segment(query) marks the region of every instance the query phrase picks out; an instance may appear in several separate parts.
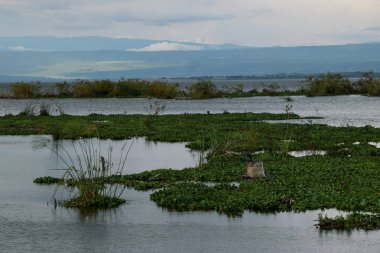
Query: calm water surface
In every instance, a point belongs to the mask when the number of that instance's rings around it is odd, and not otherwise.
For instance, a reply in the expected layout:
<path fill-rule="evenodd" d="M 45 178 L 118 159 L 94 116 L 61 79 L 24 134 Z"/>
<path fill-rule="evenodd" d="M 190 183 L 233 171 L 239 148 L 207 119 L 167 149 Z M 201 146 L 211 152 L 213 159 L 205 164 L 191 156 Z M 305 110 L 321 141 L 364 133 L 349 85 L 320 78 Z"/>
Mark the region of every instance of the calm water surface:
<path fill-rule="evenodd" d="M 32 137 L 32 142 L 37 144 L 41 141 L 48 141 L 50 145 L 49 147 L 60 154 L 67 161 L 69 156 L 73 158 L 75 157 L 74 145 L 79 152 L 79 142 L 85 145 L 91 145 L 94 150 L 99 150 L 104 157 L 108 157 L 109 152 L 111 154 L 111 160 L 116 168 L 121 162 L 120 158 L 124 159 L 126 157 L 124 172 L 130 174 L 161 168 L 168 169 L 183 169 L 189 167 L 194 167 L 199 163 L 200 153 L 191 150 L 185 147 L 186 143 L 171 143 L 146 141 L 145 138 L 138 138 L 122 141 L 109 140 L 87 139 L 78 141 L 62 140 L 54 143 L 50 137 L 44 137 L 40 138 L 36 137 Z M 65 165 L 61 159 L 55 159 L 58 160 L 56 164 L 57 168 L 64 168 Z"/>
<path fill-rule="evenodd" d="M 259 214 L 246 212 L 241 218 L 231 218 L 212 212 L 188 212 L 184 213 L 170 212 L 159 208 L 149 200 L 149 192 L 125 191 L 124 196 L 129 203 L 115 210 L 92 213 L 72 209 L 54 208 L 47 203 L 51 196 L 53 187 L 36 185 L 31 182 L 35 177 L 48 175 L 59 176 L 60 171 L 50 170 L 57 167 L 57 156 L 48 148 L 36 149 L 36 144 L 48 140 L 49 136 L 25 136 L 13 137 L 1 136 L 0 141 L 0 252 L 380 252 L 380 233 L 359 231 L 345 232 L 320 232 L 314 226 L 318 211 L 299 213 Z M 138 149 L 142 146 L 151 149 L 148 158 L 157 162 L 157 166 L 164 166 L 166 158 L 171 155 L 171 144 L 145 144 L 143 139 L 139 139 L 132 147 Z M 188 160 L 184 163 L 185 155 L 175 160 L 182 160 L 166 166 L 178 169 L 195 165 L 192 156 L 183 143 L 176 146 L 177 152 L 189 153 Z M 151 165 L 147 158 L 132 165 L 140 170 Z M 115 152 L 121 147 L 120 143 L 103 141 L 102 148 L 113 145 Z M 72 142 L 59 143 L 69 149 Z M 329 214 L 338 214 L 337 210 L 328 210 Z"/>

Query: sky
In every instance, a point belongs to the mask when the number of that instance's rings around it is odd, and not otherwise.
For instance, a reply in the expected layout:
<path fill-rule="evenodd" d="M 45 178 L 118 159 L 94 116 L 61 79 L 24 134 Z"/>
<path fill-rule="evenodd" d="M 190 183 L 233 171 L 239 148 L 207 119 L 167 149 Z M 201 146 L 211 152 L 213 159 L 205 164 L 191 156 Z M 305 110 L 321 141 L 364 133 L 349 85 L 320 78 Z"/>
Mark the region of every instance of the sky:
<path fill-rule="evenodd" d="M 17 36 L 46 35 L 62 37 L 87 36 L 99 36 L 123 38 L 137 38 L 218 44 L 229 43 L 250 46 L 284 46 L 341 44 L 367 42 L 380 42 L 380 0 L 222 0 L 62 0 L 0 0 L 0 36 Z"/>

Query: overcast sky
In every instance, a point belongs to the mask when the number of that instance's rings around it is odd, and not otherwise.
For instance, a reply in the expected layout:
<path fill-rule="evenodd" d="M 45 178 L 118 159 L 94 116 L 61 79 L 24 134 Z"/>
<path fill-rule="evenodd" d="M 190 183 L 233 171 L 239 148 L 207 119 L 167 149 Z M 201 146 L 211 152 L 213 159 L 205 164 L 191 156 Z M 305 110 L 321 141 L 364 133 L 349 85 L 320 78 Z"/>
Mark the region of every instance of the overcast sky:
<path fill-rule="evenodd" d="M 0 36 L 48 35 L 59 36 L 79 36 L 94 35 L 112 37 L 140 38 L 183 41 L 213 43 L 231 43 L 254 46 L 340 44 L 362 42 L 380 42 L 380 0 L 200 0 L 59 0 L 0 0 Z"/>

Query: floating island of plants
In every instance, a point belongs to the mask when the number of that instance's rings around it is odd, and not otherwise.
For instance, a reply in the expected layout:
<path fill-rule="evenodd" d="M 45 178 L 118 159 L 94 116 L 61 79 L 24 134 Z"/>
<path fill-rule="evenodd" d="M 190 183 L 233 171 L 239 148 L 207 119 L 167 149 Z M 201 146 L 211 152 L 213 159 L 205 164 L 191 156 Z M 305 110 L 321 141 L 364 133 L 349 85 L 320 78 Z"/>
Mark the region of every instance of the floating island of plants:
<path fill-rule="evenodd" d="M 145 136 L 149 140 L 172 142 L 188 142 L 188 147 L 194 150 L 204 151 L 208 161 L 193 168 L 178 170 L 159 169 L 131 175 L 122 174 L 101 176 L 95 179 L 101 186 L 120 185 L 140 190 L 157 189 L 151 195 L 151 199 L 159 206 L 174 211 L 213 210 L 223 214 L 234 216 L 242 215 L 244 211 L 267 212 L 293 211 L 298 212 L 332 208 L 352 212 L 369 212 L 375 215 L 380 213 L 380 149 L 370 143 L 380 142 L 380 129 L 369 126 L 361 127 L 334 127 L 313 123 L 313 118 L 304 119 L 292 113 L 276 114 L 226 113 L 222 114 L 193 114 L 153 116 L 149 115 L 106 115 L 44 117 L 10 116 L 0 118 L 0 134 L 52 134 L 58 138 L 75 138 L 81 131 L 87 137 L 123 139 L 133 136 Z M 247 154 L 253 155 L 254 160 L 263 161 L 266 177 L 250 180 L 244 178 L 247 166 Z M 326 155 L 314 155 L 302 157 L 291 157 L 289 151 L 324 150 Z M 262 120 L 287 120 L 289 119 L 302 120 L 306 124 L 268 123 Z M 45 183 L 54 182 L 49 178 Z M 61 122 L 60 128 L 54 128 Z"/>

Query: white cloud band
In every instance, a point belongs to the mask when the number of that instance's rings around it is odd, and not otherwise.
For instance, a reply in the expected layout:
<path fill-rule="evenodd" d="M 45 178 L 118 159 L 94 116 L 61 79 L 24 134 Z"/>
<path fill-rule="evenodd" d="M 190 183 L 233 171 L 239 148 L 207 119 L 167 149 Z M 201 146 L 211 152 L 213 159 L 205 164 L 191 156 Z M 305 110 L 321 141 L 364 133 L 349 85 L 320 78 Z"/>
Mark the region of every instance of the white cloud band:
<path fill-rule="evenodd" d="M 174 42 L 157 42 L 159 43 L 154 43 L 148 46 L 142 48 L 136 49 L 128 49 L 127 51 L 145 52 L 164 51 L 193 51 L 202 50 L 203 48 L 204 47 L 194 45 L 190 45 Z"/>

